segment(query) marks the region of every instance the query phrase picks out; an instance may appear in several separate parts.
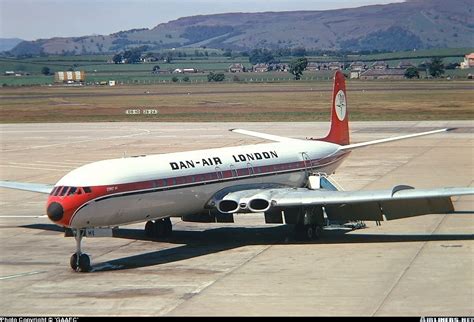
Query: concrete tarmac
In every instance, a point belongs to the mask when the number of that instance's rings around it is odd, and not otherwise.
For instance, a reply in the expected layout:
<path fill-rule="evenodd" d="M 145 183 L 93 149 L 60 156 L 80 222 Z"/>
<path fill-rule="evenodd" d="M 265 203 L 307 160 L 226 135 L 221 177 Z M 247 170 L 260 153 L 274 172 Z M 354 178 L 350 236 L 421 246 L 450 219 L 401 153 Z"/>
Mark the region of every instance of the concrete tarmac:
<path fill-rule="evenodd" d="M 0 188 L 0 314 L 21 316 L 56 315 L 221 315 L 238 316 L 261 315 L 363 315 L 474 316 L 474 269 L 473 264 L 474 196 L 453 198 L 457 213 L 429 215 L 387 222 L 379 226 L 367 221 L 368 228 L 354 231 L 326 230 L 322 240 L 314 242 L 296 242 L 290 228 L 283 225 L 265 225 L 261 215 L 237 215 L 235 224 L 213 224 L 187 223 L 173 217 L 174 235 L 164 242 L 145 238 L 142 224 L 121 227 L 114 238 L 85 238 L 82 249 L 91 255 L 94 270 L 90 273 L 74 273 L 69 266 L 69 258 L 75 250 L 75 243 L 45 217 L 45 195 Z M 69 171 L 85 163 L 110 158 L 256 143 L 265 141 L 226 131 L 231 128 L 240 128 L 299 138 L 324 136 L 329 123 L 88 123 L 84 124 L 0 124 L 0 180 L 54 183 Z M 408 184 L 420 188 L 450 186 L 473 186 L 474 170 L 474 123 L 470 121 L 432 121 L 426 122 L 351 122 L 352 142 L 359 142 L 447 127 L 459 128 L 450 132 L 355 150 L 333 177 L 347 190 L 390 188 L 398 184 Z"/>

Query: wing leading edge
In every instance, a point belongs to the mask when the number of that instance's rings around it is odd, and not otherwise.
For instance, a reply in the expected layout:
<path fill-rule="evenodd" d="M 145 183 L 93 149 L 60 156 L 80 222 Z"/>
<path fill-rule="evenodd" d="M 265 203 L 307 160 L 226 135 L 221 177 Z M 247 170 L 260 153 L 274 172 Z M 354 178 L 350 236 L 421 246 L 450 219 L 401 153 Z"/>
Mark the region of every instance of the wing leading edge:
<path fill-rule="evenodd" d="M 398 186 L 390 190 L 343 191 L 309 190 L 304 188 L 296 189 L 296 191 L 289 191 L 275 194 L 272 199 L 272 205 L 285 207 L 292 206 L 314 205 L 321 204 L 325 205 L 332 204 L 342 204 L 378 201 L 408 200 L 415 199 L 448 197 L 474 194 L 474 188 L 462 188 L 464 187 L 452 188 L 420 189 L 409 189 L 397 190 Z"/>
<path fill-rule="evenodd" d="M 48 184 L 28 183 L 22 182 L 4 181 L 0 181 L 0 187 L 14 189 L 27 191 L 39 193 L 48 194 L 51 192 L 54 187 L 54 185 Z"/>
<path fill-rule="evenodd" d="M 428 214 L 453 212 L 454 208 L 451 200 L 452 196 L 474 195 L 474 188 L 461 187 L 426 189 L 417 189 L 407 186 L 398 186 L 389 190 L 346 191 L 334 191 L 323 189 L 312 190 L 305 188 L 282 188 L 241 191 L 227 194 L 217 204 L 218 210 L 225 213 L 238 212 L 267 212 L 277 209 L 282 210 L 298 208 L 324 207 L 329 220 L 368 220 L 381 221 L 385 218 L 389 220 Z"/>

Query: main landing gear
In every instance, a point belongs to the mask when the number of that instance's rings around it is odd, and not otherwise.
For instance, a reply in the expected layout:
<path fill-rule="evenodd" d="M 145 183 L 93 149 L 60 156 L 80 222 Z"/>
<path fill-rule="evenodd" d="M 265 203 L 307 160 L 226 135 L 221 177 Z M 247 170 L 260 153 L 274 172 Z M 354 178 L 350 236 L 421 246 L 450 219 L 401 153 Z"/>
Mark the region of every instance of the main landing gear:
<path fill-rule="evenodd" d="M 85 235 L 85 229 L 73 229 L 72 231 L 76 241 L 76 253 L 71 256 L 70 260 L 70 264 L 72 269 L 77 272 L 89 272 L 91 269 L 90 261 L 90 257 L 86 254 L 81 252 L 81 245 L 82 239 Z"/>
<path fill-rule="evenodd" d="M 168 237 L 171 235 L 172 231 L 172 224 L 170 218 L 168 217 L 169 218 L 158 219 L 154 221 L 148 221 L 145 226 L 145 233 L 147 237 L 154 238 Z"/>
<path fill-rule="evenodd" d="M 302 240 L 317 240 L 321 238 L 322 236 L 323 230 L 321 226 L 320 225 L 312 224 L 299 224 L 295 225 L 295 232 L 297 239 Z"/>

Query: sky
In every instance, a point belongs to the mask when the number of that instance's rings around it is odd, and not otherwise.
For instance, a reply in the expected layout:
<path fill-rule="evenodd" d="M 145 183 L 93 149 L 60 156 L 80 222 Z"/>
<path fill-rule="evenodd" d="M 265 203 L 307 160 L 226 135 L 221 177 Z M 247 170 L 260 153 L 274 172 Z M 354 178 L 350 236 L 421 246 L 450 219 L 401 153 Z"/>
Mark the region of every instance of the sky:
<path fill-rule="evenodd" d="M 403 2 L 402 0 L 240 0 L 107 0 L 0 0 L 0 38 L 20 38 L 26 40 L 33 40 L 41 38 L 80 36 L 98 34 L 108 34 L 123 30 L 127 30 L 135 28 L 151 28 L 159 24 L 182 17 L 195 15 L 234 12 L 252 12 L 306 10 L 325 10 L 343 8 L 351 8 L 367 5 Z"/>

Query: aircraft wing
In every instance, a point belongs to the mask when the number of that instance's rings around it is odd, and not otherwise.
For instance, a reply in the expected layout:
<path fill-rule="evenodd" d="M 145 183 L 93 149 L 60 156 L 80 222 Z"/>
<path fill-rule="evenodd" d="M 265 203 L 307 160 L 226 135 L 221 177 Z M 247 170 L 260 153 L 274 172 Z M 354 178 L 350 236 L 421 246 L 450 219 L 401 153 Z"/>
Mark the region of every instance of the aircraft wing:
<path fill-rule="evenodd" d="M 53 190 L 54 186 L 54 185 L 49 184 L 27 183 L 22 182 L 4 181 L 0 181 L 0 187 L 14 189 L 27 191 L 48 194 Z"/>
<path fill-rule="evenodd" d="M 355 191 L 339 191 L 317 190 L 310 190 L 302 188 L 296 190 L 277 193 L 272 197 L 272 204 L 275 206 L 298 206 L 324 204 L 324 205 L 341 204 L 357 203 L 377 201 L 403 201 L 424 198 L 438 198 L 474 194 L 474 188 L 448 188 L 426 189 L 416 189 L 406 186 L 402 186 L 408 188 L 398 190 L 398 186 L 391 190 L 377 190 Z"/>
<path fill-rule="evenodd" d="M 329 220 L 367 220 L 382 221 L 384 217 L 389 220 L 426 214 L 454 212 L 454 208 L 451 200 L 451 196 L 474 195 L 474 188 L 466 187 L 461 187 L 426 189 L 415 189 L 409 186 L 397 186 L 389 190 L 342 191 L 323 189 L 312 190 L 305 188 L 287 188 L 265 189 L 234 192 L 227 194 L 217 203 L 217 207 L 220 212 L 266 212 L 276 209 L 284 210 L 293 208 L 310 207 L 324 207 Z"/>

